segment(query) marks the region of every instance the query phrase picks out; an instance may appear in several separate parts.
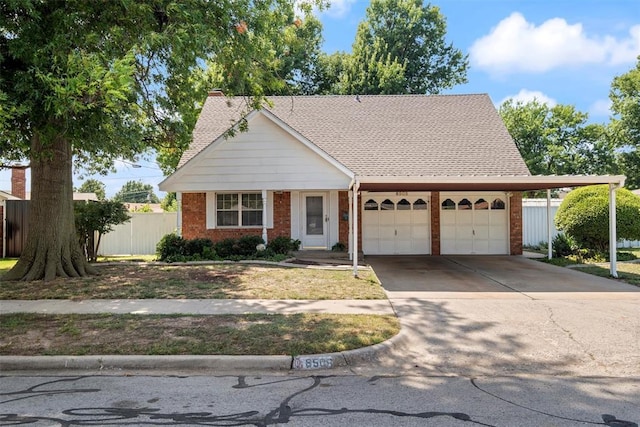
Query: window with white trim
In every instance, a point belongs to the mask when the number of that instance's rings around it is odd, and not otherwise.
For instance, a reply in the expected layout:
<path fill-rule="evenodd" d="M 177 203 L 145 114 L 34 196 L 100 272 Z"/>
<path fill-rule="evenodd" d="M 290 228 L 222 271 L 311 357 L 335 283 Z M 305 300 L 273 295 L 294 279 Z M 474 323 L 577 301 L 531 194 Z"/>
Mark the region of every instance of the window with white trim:
<path fill-rule="evenodd" d="M 263 211 L 264 207 L 261 193 L 216 193 L 216 227 L 254 227 L 263 225 Z"/>

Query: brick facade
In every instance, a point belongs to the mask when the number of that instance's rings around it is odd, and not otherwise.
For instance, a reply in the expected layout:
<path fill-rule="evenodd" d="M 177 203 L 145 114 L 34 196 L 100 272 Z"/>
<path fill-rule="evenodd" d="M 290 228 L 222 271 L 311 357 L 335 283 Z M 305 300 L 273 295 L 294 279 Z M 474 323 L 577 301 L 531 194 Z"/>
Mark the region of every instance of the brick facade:
<path fill-rule="evenodd" d="M 207 229 L 206 224 L 206 193 L 182 193 L 182 236 L 186 239 L 200 238 L 204 237 L 209 238 L 214 241 L 218 241 L 227 238 L 237 238 L 248 235 L 262 236 L 262 228 L 227 228 Z M 275 192 L 273 203 L 273 228 L 267 228 L 267 235 L 269 240 L 279 236 L 291 236 L 291 197 L 290 192 Z"/>
<path fill-rule="evenodd" d="M 237 238 L 247 235 L 262 235 L 262 228 L 206 229 L 206 193 L 182 193 L 182 234 L 184 238 L 189 239 L 200 237 L 208 237 L 214 241 L 218 241 L 226 238 Z M 269 241 L 278 236 L 291 236 L 291 192 L 275 192 L 273 203 L 273 228 L 268 228 L 267 233 Z M 510 198 L 509 209 L 510 255 L 522 255 L 522 193 L 516 191 Z M 440 193 L 434 190 L 431 194 L 431 255 L 440 255 Z M 338 241 L 344 243 L 348 248 L 349 238 L 349 221 L 345 219 L 349 212 L 349 191 L 340 191 L 338 197 Z M 362 197 L 359 197 L 358 226 L 358 248 L 362 250 Z"/>
<path fill-rule="evenodd" d="M 349 217 L 348 219 L 349 211 L 349 191 L 340 191 L 338 197 L 338 213 L 339 217 L 338 230 L 338 241 L 344 244 L 348 250 L 349 242 Z"/>
<path fill-rule="evenodd" d="M 430 206 L 431 212 L 431 255 L 440 255 L 440 193 L 435 191 L 431 192 L 431 202 Z"/>
<path fill-rule="evenodd" d="M 510 244 L 510 255 L 522 255 L 523 250 L 522 245 L 523 245 L 522 202 L 522 192 L 515 192 L 511 194 L 509 206 L 510 208 L 509 216 Z"/>

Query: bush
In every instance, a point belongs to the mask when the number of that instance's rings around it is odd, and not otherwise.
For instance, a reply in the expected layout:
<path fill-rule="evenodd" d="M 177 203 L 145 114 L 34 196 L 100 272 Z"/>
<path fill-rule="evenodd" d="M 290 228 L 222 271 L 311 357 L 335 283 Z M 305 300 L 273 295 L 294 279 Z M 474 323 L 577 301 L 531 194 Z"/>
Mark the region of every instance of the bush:
<path fill-rule="evenodd" d="M 268 243 L 267 248 L 274 252 L 276 254 L 286 255 L 293 251 L 298 250 L 301 242 L 298 240 L 294 240 L 288 237 L 284 236 L 278 236 L 273 239 Z"/>
<path fill-rule="evenodd" d="M 199 255 L 203 255 L 205 252 L 205 250 L 213 250 L 214 245 L 211 239 L 205 238 L 198 238 L 194 239 L 184 240 L 185 255 L 190 256 Z"/>
<path fill-rule="evenodd" d="M 257 251 L 256 247 L 260 244 L 264 244 L 264 241 L 261 236 L 247 235 L 239 238 L 237 244 L 237 248 L 234 255 L 246 256 L 250 256 L 255 255 Z"/>
<path fill-rule="evenodd" d="M 562 233 L 560 233 L 554 237 L 552 243 L 553 255 L 555 258 L 559 258 L 574 254 L 573 253 L 576 248 L 575 241 L 570 237 Z"/>
<path fill-rule="evenodd" d="M 344 252 L 346 251 L 346 247 L 344 243 L 340 242 L 338 242 L 332 246 L 331 250 L 334 252 Z"/>
<path fill-rule="evenodd" d="M 164 235 L 159 242 L 156 247 L 156 252 L 157 256 L 160 261 L 167 261 L 171 259 L 175 259 L 177 257 L 183 257 L 185 254 L 185 240 L 180 236 L 175 233 Z"/>
<path fill-rule="evenodd" d="M 609 244 L 609 191 L 607 185 L 599 185 L 580 188 L 569 193 L 562 203 L 555 217 L 555 221 L 557 228 L 574 239 L 578 246 L 601 252 L 607 251 Z M 618 189 L 616 199 L 617 235 L 618 239 L 640 240 L 640 198 L 626 189 Z"/>
<path fill-rule="evenodd" d="M 226 259 L 230 257 L 235 254 L 235 248 L 237 245 L 236 239 L 231 238 L 227 238 L 215 243 L 214 247 L 216 252 L 221 258 Z"/>

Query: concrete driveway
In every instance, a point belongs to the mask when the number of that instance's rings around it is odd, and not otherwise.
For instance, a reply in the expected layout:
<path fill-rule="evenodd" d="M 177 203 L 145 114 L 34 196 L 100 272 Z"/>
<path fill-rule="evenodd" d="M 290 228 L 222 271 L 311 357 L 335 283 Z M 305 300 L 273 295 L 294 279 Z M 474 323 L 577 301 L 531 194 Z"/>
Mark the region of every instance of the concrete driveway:
<path fill-rule="evenodd" d="M 483 375 L 539 374 L 568 375 L 640 376 L 640 288 L 564 268 L 557 267 L 520 257 L 496 256 L 391 256 L 365 258 L 378 276 L 402 324 L 402 343 L 391 356 L 380 362 L 392 371 L 423 371 L 428 374 Z"/>

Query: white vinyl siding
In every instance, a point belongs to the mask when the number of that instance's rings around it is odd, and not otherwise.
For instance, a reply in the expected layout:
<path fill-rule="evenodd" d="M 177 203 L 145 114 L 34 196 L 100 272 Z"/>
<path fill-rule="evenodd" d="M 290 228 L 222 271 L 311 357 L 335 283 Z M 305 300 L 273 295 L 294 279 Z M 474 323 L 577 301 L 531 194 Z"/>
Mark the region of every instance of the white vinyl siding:
<path fill-rule="evenodd" d="M 265 188 L 275 190 L 313 190 L 317 189 L 340 190 L 348 188 L 351 178 L 335 166 L 261 113 L 257 113 L 250 119 L 248 131 L 237 133 L 233 138 L 227 139 L 222 138 L 211 145 L 176 173 L 180 188 L 184 188 L 190 191 L 258 191 Z"/>

